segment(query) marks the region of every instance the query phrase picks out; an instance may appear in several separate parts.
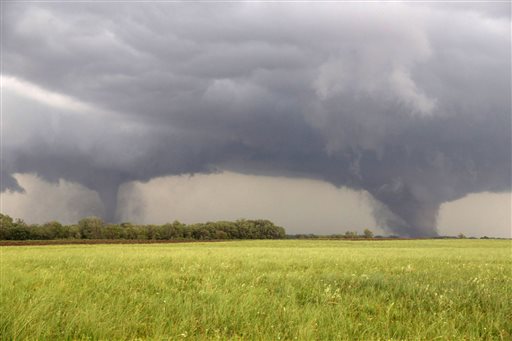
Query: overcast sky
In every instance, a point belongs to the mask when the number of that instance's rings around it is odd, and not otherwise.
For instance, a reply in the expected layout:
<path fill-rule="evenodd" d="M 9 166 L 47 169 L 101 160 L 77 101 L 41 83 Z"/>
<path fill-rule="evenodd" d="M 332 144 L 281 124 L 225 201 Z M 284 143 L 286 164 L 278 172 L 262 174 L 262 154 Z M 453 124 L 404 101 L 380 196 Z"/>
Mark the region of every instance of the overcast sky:
<path fill-rule="evenodd" d="M 2 211 L 39 223 L 46 219 L 72 220 L 95 213 L 110 221 L 128 220 L 151 223 L 180 219 L 188 222 L 245 217 L 271 218 L 293 232 L 327 233 L 371 227 L 384 233 L 419 236 L 453 233 L 470 223 L 467 216 L 476 215 L 469 234 L 510 236 L 511 144 L 511 88 L 510 3 L 308 3 L 70 3 L 9 3 L 2 3 Z"/>

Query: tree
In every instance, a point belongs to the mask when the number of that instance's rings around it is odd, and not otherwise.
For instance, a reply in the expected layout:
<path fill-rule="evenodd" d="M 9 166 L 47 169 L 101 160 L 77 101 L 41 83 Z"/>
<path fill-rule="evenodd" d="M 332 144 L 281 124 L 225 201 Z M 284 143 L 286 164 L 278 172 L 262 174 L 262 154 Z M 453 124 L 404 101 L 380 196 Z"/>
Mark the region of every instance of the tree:
<path fill-rule="evenodd" d="M 10 230 L 13 226 L 13 220 L 10 216 L 6 215 L 0 213 L 0 239 L 4 240 L 8 238 Z"/>
<path fill-rule="evenodd" d="M 32 238 L 31 237 L 31 228 L 21 219 L 17 219 L 7 228 L 6 233 L 7 231 L 6 239 L 15 240 L 23 240 L 34 239 Z M 6 219 L 7 223 L 10 219 Z"/>
<path fill-rule="evenodd" d="M 102 239 L 102 229 L 104 225 L 103 221 L 97 217 L 89 217 L 87 218 L 81 219 L 78 223 L 80 233 L 82 239 Z"/>
<path fill-rule="evenodd" d="M 56 221 L 52 221 L 44 224 L 41 228 L 41 239 L 60 239 L 69 238 L 69 228 L 64 227 L 60 222 Z"/>
<path fill-rule="evenodd" d="M 13 223 L 13 220 L 9 215 L 3 214 L 0 213 L 0 228 L 7 228 L 12 227 Z"/>
<path fill-rule="evenodd" d="M 123 239 L 123 229 L 121 226 L 114 224 L 109 224 L 104 227 L 102 232 L 102 237 L 103 237 L 107 239 Z"/>
<path fill-rule="evenodd" d="M 353 238 L 357 238 L 357 233 L 355 232 L 350 231 L 346 231 L 344 237 L 349 239 Z"/>
<path fill-rule="evenodd" d="M 368 229 L 365 229 L 363 232 L 364 237 L 368 239 L 374 238 L 373 237 L 374 235 L 372 231 Z"/>

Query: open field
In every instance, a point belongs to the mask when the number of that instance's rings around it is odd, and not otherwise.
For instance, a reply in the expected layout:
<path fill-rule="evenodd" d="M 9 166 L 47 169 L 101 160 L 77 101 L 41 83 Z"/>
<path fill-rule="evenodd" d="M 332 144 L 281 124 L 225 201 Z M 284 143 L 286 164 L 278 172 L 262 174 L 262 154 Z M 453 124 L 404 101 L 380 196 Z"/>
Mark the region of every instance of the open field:
<path fill-rule="evenodd" d="M 1 248 L 0 331 L 2 339 L 149 339 L 320 339 L 477 339 L 510 340 L 512 328 L 512 242 L 508 240 L 410 240 L 369 242 L 289 240 L 177 244 L 20 246 Z"/>

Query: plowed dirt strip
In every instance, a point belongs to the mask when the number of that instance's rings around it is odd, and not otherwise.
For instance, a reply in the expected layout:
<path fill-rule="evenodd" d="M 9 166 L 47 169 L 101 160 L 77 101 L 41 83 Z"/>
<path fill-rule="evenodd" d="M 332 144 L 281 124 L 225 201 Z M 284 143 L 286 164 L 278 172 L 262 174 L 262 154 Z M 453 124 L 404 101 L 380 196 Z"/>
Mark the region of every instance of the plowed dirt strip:
<path fill-rule="evenodd" d="M 207 242 L 220 242 L 231 241 L 229 240 L 88 240 L 41 240 L 19 241 L 0 241 L 0 246 L 23 246 L 38 245 L 36 246 L 45 245 L 57 245 L 80 244 L 146 244 L 157 244 L 180 243 Z"/>
<path fill-rule="evenodd" d="M 45 245 L 57 245 L 80 244 L 157 244 L 180 243 L 192 243 L 199 242 L 203 243 L 208 242 L 218 242 L 241 241 L 239 240 L 228 239 L 216 240 L 197 240 L 193 239 L 189 240 L 134 240 L 112 239 L 114 240 L 106 239 L 97 240 L 79 239 L 72 239 L 68 240 L 62 239 L 64 240 L 25 240 L 21 241 L 9 240 L 0 240 L 0 246 L 27 246 L 34 245 L 38 246 Z M 411 240 L 421 240 L 422 238 L 375 238 L 371 239 L 361 238 L 315 238 L 311 239 L 291 239 L 294 240 L 309 240 L 313 241 L 328 240 L 351 241 L 388 241 Z M 423 238 L 427 240 L 430 238 Z"/>

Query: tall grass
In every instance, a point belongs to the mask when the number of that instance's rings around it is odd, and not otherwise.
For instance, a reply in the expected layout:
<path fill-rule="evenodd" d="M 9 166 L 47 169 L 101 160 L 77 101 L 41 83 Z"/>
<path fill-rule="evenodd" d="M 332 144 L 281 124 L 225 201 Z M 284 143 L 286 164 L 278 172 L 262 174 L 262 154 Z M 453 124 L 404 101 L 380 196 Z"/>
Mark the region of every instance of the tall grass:
<path fill-rule="evenodd" d="M 0 330 L 2 340 L 41 339 L 51 340 L 68 339 L 196 339 L 305 340 L 362 339 L 367 340 L 390 339 L 469 339 L 510 340 L 512 328 L 512 275 L 511 242 L 490 240 L 437 240 L 360 242 L 307 240 L 303 241 L 246 241 L 234 242 L 155 245 L 86 245 L 1 247 Z"/>

